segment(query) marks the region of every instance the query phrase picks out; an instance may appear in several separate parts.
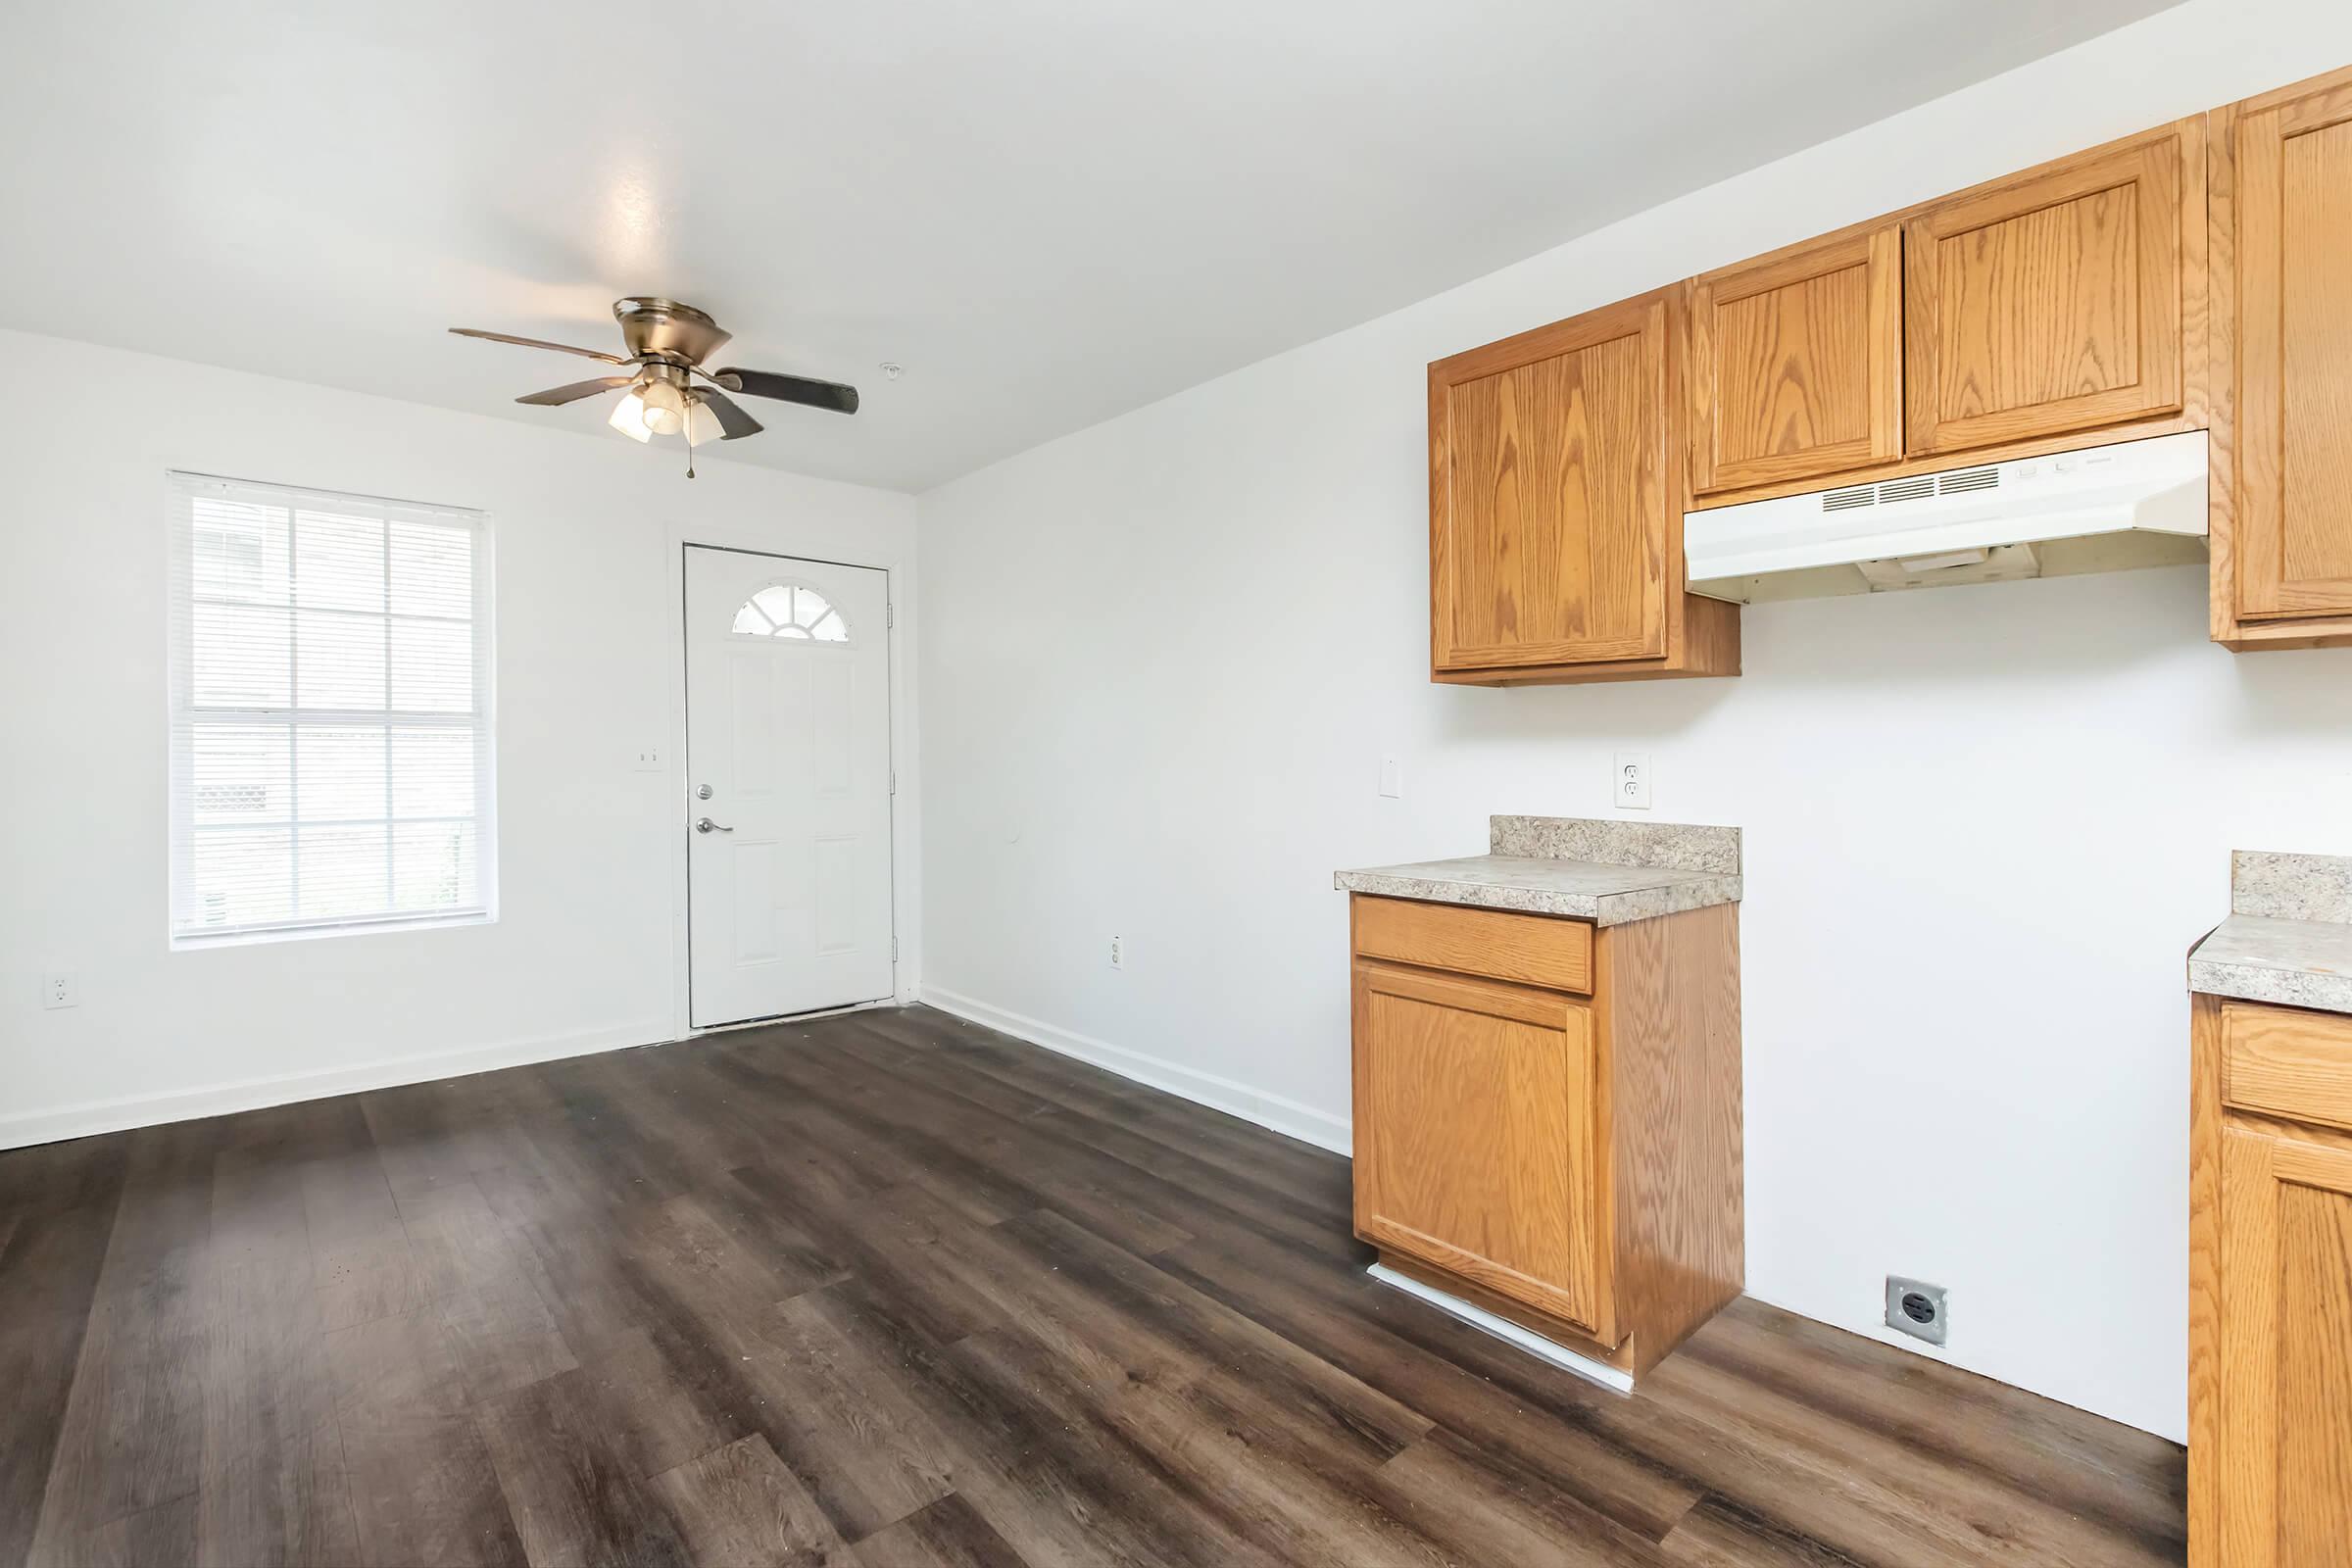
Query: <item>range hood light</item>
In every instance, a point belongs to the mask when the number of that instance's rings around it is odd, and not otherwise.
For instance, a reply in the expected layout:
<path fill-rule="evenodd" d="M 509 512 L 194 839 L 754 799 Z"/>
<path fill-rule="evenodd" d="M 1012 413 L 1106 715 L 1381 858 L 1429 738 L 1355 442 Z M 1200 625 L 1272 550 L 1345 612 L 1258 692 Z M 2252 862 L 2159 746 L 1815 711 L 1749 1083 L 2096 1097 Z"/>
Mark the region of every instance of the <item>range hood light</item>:
<path fill-rule="evenodd" d="M 1988 552 L 1983 549 L 1965 549 L 1925 556 L 1902 558 L 1898 564 L 1904 572 L 1913 574 L 1959 566 L 1980 565 L 1986 561 Z"/>

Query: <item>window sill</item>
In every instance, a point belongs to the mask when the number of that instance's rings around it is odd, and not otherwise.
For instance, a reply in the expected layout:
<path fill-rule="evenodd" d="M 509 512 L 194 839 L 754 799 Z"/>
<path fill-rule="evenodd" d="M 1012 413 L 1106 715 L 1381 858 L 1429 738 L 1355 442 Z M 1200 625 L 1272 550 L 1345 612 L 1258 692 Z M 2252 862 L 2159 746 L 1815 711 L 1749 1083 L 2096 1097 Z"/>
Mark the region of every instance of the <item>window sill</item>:
<path fill-rule="evenodd" d="M 182 952 L 345 937 L 496 924 L 498 917 L 496 910 L 473 910 L 465 912 L 329 923 L 232 929 L 216 932 L 195 931 L 172 933 L 169 941 L 170 951 Z"/>

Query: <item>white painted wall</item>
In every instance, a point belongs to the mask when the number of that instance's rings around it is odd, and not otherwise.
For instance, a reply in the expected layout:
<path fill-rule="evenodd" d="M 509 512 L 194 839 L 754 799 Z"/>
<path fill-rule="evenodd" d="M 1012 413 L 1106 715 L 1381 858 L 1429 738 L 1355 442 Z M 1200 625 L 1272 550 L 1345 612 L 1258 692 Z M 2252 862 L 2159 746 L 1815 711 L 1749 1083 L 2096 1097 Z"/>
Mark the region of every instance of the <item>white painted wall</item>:
<path fill-rule="evenodd" d="M 684 1032 L 677 545 L 691 539 L 890 566 L 900 609 L 896 705 L 901 778 L 913 775 L 913 500 L 905 495 L 790 475 L 707 455 L 688 484 L 680 451 L 648 451 L 602 430 L 586 411 L 542 428 L 50 339 L 0 332 L 0 359 L 20 394 L 0 430 L 0 1146 L 675 1037 Z M 166 470 L 173 468 L 484 508 L 491 515 L 497 561 L 498 762 L 501 915 L 496 924 L 170 953 L 166 943 Z M 898 894 L 906 985 L 919 958 L 915 795 L 901 792 Z M 43 1010 L 37 975 L 52 965 L 79 976 L 78 1007 Z M 669 772 L 634 771 L 639 745 L 666 747 Z"/>
<path fill-rule="evenodd" d="M 1508 691 L 1439 689 L 1426 680 L 1425 362 L 1813 233 L 2352 61 L 2352 10 L 2333 0 L 2197 0 L 2171 13 L 1629 220 L 1488 278 L 1011 460 L 924 496 L 927 997 L 1319 1139 L 1345 1144 L 1348 1077 L 1344 910 L 1334 867 L 1480 851 L 1490 811 L 1606 815 L 1612 749 L 1653 752 L 1657 819 L 1740 824 L 1749 834 L 1744 963 L 1750 1289 L 1760 1297 L 1881 1337 L 1882 1275 L 1898 1270 L 1953 1288 L 1951 1360 L 2178 1439 L 2184 1429 L 2185 949 L 2225 912 L 2231 846 L 2352 852 L 2352 651 L 2231 656 L 2205 641 L 2202 574 L 2192 568 L 1749 610 L 1742 679 Z M 1406 799 L 1375 797 L 1381 753 L 1402 755 Z M 1110 934 L 1128 939 L 1126 971 L 1107 968 Z"/>

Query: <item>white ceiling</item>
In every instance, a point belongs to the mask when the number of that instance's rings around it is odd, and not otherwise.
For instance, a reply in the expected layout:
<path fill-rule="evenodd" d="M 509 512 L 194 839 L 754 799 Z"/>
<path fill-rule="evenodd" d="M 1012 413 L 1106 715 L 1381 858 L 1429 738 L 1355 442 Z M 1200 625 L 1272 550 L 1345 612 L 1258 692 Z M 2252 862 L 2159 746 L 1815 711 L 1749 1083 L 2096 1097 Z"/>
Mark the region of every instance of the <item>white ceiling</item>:
<path fill-rule="evenodd" d="M 10 7 L 7 144 L 0 171 L 0 324 L 485 413 L 594 429 L 605 403 L 525 411 L 511 397 L 595 373 L 588 362 L 446 336 L 461 323 L 614 349 L 613 297 L 658 292 L 704 306 L 737 334 L 723 361 L 858 382 L 866 406 L 853 418 L 755 402 L 767 429 L 728 457 L 913 490 L 1494 270 L 1619 217 L 2155 11 L 2170 0 L 75 0 Z"/>

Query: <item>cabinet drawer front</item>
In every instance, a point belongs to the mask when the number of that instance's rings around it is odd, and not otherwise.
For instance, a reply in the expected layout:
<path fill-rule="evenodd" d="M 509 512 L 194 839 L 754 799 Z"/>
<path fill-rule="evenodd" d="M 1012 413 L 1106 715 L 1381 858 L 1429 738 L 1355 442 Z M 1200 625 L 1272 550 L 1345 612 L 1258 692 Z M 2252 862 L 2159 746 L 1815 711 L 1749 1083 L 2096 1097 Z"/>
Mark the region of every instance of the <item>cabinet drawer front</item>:
<path fill-rule="evenodd" d="M 1353 904 L 1354 953 L 1362 956 L 1584 994 L 1592 992 L 1592 926 L 1579 920 L 1358 895 Z"/>
<path fill-rule="evenodd" d="M 1355 1215 L 1358 1234 L 1586 1329 L 1607 1344 L 1615 1344 L 1597 1185 L 1594 1071 L 1589 1011 L 1559 995 L 1364 963 L 1354 975 Z"/>
<path fill-rule="evenodd" d="M 2298 1121 L 2352 1130 L 2352 1018 L 2256 1005 L 2227 1004 L 2223 1009 L 2224 1098 L 2232 1106 Z"/>

